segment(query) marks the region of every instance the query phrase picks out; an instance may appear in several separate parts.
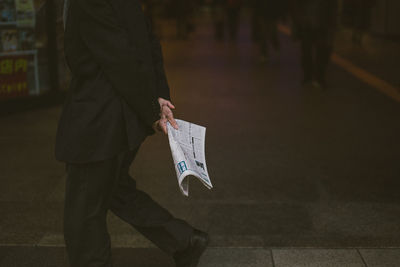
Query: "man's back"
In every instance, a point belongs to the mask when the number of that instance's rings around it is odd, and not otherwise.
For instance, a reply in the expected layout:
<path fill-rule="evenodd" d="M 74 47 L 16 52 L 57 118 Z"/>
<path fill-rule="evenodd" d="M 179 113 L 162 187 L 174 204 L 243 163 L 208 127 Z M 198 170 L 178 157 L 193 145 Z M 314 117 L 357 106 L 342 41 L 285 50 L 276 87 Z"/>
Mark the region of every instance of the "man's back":
<path fill-rule="evenodd" d="M 58 160 L 78 163 L 102 160 L 113 156 L 124 150 L 136 147 L 151 131 L 151 123 L 156 120 L 159 112 L 157 97 L 169 98 L 169 90 L 162 67 L 161 53 L 158 42 L 149 32 L 139 1 L 135 0 L 128 1 L 118 0 L 109 1 L 105 0 L 70 0 L 65 31 L 65 52 L 67 63 L 70 68 L 72 76 L 69 92 L 60 121 L 57 137 L 56 148 L 56 156 Z"/>

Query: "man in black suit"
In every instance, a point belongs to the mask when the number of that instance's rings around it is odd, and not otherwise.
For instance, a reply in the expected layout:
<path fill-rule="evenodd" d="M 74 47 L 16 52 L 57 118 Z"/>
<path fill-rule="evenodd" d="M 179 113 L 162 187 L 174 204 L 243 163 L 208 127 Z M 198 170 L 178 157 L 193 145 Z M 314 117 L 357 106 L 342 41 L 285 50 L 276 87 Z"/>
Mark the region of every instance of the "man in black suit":
<path fill-rule="evenodd" d="M 137 189 L 135 181 L 129 176 L 129 167 L 144 139 L 156 130 L 167 132 L 166 123 L 170 122 L 176 129 L 177 125 L 171 110 L 175 108 L 170 101 L 169 90 L 164 70 L 160 44 L 151 32 L 145 18 L 138 0 L 67 0 L 65 12 L 65 53 L 67 62 L 72 74 L 72 78 L 69 91 L 59 123 L 56 144 L 56 158 L 66 163 L 67 177 L 64 217 L 64 236 L 71 267 L 101 267 L 112 266 L 110 249 L 111 245 L 106 223 L 107 210 L 111 211 L 130 224 L 159 247 L 174 257 L 177 265 L 183 267 L 196 266 L 208 243 L 208 235 L 193 228 L 186 222 L 175 218 L 166 210 L 160 206 L 145 193 Z"/>

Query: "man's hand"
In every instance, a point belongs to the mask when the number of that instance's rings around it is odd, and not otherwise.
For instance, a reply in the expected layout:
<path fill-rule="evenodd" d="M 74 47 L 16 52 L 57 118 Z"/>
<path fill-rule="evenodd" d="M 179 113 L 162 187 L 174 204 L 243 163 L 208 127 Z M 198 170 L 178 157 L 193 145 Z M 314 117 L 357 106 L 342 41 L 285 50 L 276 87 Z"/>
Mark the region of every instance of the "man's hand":
<path fill-rule="evenodd" d="M 168 135 L 167 126 L 167 122 L 168 122 L 176 129 L 178 129 L 178 126 L 174 118 L 173 114 L 172 109 L 175 109 L 175 106 L 169 101 L 162 98 L 158 98 L 158 101 L 160 105 L 160 120 L 156 121 L 153 126 L 154 130 L 163 132 Z"/>

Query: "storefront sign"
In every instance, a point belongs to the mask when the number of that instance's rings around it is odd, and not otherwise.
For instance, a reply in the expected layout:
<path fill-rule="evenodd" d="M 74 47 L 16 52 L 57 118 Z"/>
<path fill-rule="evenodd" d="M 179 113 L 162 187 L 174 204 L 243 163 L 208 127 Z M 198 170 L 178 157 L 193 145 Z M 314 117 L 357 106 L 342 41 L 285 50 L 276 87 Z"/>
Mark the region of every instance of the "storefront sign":
<path fill-rule="evenodd" d="M 29 91 L 27 75 L 28 71 L 28 64 L 32 56 L 0 56 L 0 99 L 9 98 L 19 96 L 28 95 Z"/>
<path fill-rule="evenodd" d="M 35 23 L 35 11 L 34 7 L 33 0 L 15 0 L 16 12 L 16 16 L 17 26 L 20 27 L 34 27 Z"/>

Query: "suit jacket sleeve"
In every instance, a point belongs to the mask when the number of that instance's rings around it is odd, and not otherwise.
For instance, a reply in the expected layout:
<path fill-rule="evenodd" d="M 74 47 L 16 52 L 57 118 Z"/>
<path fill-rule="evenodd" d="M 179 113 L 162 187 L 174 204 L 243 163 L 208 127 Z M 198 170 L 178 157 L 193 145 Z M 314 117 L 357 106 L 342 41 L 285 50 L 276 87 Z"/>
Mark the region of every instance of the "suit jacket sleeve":
<path fill-rule="evenodd" d="M 140 52 L 136 51 L 134 46 L 129 43 L 129 39 L 126 30 L 119 23 L 113 10 L 111 5 L 105 0 L 77 0 L 81 14 L 79 24 L 79 32 L 81 37 L 91 52 L 93 57 L 98 63 L 116 91 L 120 94 L 146 125 L 150 128 L 159 118 L 160 108 L 157 99 L 157 94 L 156 89 L 151 84 L 149 71 L 143 63 L 138 55 Z"/>
<path fill-rule="evenodd" d="M 152 53 L 154 70 L 156 75 L 157 83 L 157 92 L 158 96 L 168 100 L 170 100 L 170 88 L 169 88 L 164 68 L 162 49 L 160 43 L 158 39 L 153 32 L 152 29 L 151 25 L 149 20 L 147 20 L 147 24 L 149 31 L 152 48 Z"/>

